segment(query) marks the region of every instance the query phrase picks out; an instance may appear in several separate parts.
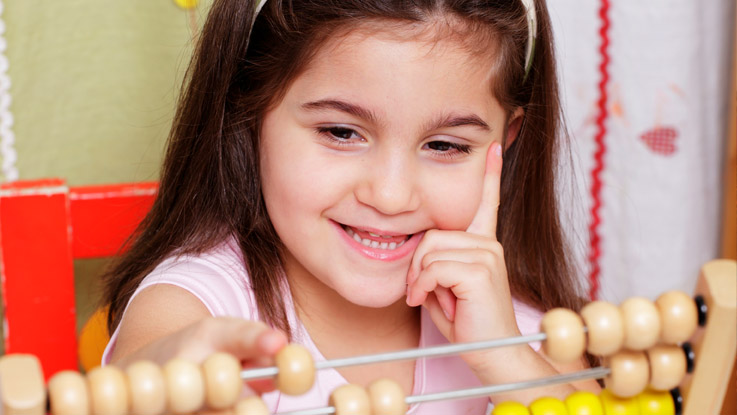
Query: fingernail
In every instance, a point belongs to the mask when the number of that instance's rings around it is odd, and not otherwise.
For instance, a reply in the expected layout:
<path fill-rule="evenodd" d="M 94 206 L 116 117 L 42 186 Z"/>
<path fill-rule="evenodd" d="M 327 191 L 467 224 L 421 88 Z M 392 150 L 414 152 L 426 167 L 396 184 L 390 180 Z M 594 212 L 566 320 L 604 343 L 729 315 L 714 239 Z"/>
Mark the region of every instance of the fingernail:
<path fill-rule="evenodd" d="M 274 353 L 280 349 L 283 345 L 283 336 L 279 333 L 275 331 L 268 331 L 260 335 L 258 340 L 262 350 L 268 353 Z"/>
<path fill-rule="evenodd" d="M 450 314 L 444 309 L 442 309 L 443 312 L 446 318 L 446 319 L 450 321 L 451 319 Z"/>
<path fill-rule="evenodd" d="M 495 143 L 496 148 L 494 150 L 495 155 L 500 158 L 502 157 L 502 148 L 501 144 L 497 143 Z"/>

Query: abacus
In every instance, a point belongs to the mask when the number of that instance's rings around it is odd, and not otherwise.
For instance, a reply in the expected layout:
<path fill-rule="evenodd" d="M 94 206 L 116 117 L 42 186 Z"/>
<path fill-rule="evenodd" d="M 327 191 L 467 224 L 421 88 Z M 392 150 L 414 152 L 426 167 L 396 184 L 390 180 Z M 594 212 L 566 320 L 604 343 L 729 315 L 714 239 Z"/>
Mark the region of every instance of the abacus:
<path fill-rule="evenodd" d="M 313 385 L 316 369 L 447 355 L 481 349 L 541 341 L 546 354 L 553 360 L 565 363 L 581 358 L 585 351 L 604 358 L 604 366 L 574 373 L 516 383 L 406 397 L 398 384 L 388 379 L 378 379 L 366 388 L 349 384 L 335 389 L 325 407 L 279 413 L 283 415 L 400 415 L 406 412 L 410 404 L 436 400 L 486 396 L 505 391 L 603 377 L 606 387 L 600 395 L 577 391 L 563 401 L 545 397 L 536 400 L 527 407 L 519 403 L 505 402 L 495 406 L 491 415 L 717 415 L 720 408 L 737 349 L 737 265 L 734 261 L 718 260 L 704 265 L 693 298 L 681 292 L 671 291 L 662 295 L 654 302 L 638 297 L 628 299 L 618 306 L 600 301 L 589 303 L 579 313 L 555 308 L 544 315 L 539 334 L 474 343 L 457 344 L 316 362 L 306 349 L 294 344 L 286 346 L 276 356 L 274 367 L 243 370 L 236 357 L 217 352 L 200 365 L 174 358 L 161 368 L 150 362 L 143 361 L 132 364 L 123 371 L 113 366 L 95 368 L 85 376 L 73 371 L 59 372 L 50 379 L 46 390 L 38 359 L 31 355 L 8 355 L 0 358 L 0 398 L 5 415 L 43 415 L 47 410 L 53 415 L 127 415 L 190 414 L 201 410 L 219 414 L 252 415 L 270 414 L 259 397 L 240 398 L 243 380 L 274 376 L 278 390 L 286 394 L 297 395 L 307 392 Z"/>

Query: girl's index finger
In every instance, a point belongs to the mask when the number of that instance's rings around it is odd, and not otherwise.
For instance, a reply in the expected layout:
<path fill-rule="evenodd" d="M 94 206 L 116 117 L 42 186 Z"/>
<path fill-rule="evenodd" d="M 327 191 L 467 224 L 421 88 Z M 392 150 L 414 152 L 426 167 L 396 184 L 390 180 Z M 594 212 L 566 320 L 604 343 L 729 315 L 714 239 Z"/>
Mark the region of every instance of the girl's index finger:
<path fill-rule="evenodd" d="M 494 142 L 490 147 L 487 153 L 485 170 L 482 187 L 482 194 L 480 203 L 477 211 L 471 223 L 467 229 L 467 232 L 496 239 L 497 216 L 500 199 L 500 182 L 502 166 L 502 148 L 500 143 Z"/>

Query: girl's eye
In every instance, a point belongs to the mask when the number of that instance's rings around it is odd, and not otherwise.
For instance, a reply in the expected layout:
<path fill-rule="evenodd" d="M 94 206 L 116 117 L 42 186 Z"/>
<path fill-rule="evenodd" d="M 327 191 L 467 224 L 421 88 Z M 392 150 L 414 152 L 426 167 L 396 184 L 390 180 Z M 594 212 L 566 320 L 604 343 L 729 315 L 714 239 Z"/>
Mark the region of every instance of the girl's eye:
<path fill-rule="evenodd" d="M 349 128 L 332 126 L 333 127 L 318 127 L 317 129 L 318 133 L 322 136 L 326 136 L 331 139 L 338 142 L 342 143 L 353 140 L 360 140 L 363 138 L 354 130 Z"/>
<path fill-rule="evenodd" d="M 468 154 L 472 152 L 472 149 L 470 145 L 463 144 L 444 141 L 432 141 L 425 144 L 425 147 L 443 157 L 450 158 L 456 157 L 464 154 Z"/>

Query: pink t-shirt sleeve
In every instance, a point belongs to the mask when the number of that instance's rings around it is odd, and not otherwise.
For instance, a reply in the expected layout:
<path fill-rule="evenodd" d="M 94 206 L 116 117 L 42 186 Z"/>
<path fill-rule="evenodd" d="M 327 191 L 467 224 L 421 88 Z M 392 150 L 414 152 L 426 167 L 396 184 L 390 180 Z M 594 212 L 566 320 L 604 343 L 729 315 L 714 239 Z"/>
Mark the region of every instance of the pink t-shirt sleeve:
<path fill-rule="evenodd" d="M 540 310 L 534 308 L 520 301 L 512 300 L 518 327 L 522 335 L 528 335 L 540 333 L 540 324 L 543 314 Z M 538 352 L 541 346 L 540 342 L 533 342 L 529 345 Z"/>
<path fill-rule="evenodd" d="M 257 319 L 258 315 L 252 290 L 246 287 L 249 283 L 244 266 L 239 254 L 230 243 L 226 243 L 211 252 L 198 256 L 185 256 L 168 258 L 143 279 L 141 283 L 129 300 L 128 305 L 142 290 L 161 284 L 167 284 L 176 286 L 188 291 L 198 299 L 205 306 L 212 316 L 227 316 L 248 319 Z M 102 363 L 106 365 L 116 344 L 119 328 L 115 329 L 103 355 Z"/>

